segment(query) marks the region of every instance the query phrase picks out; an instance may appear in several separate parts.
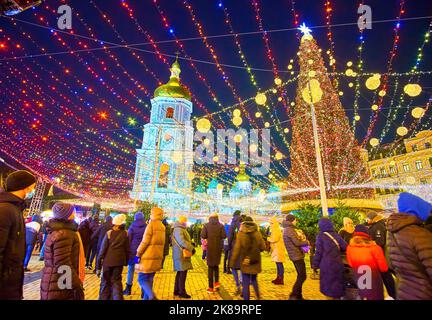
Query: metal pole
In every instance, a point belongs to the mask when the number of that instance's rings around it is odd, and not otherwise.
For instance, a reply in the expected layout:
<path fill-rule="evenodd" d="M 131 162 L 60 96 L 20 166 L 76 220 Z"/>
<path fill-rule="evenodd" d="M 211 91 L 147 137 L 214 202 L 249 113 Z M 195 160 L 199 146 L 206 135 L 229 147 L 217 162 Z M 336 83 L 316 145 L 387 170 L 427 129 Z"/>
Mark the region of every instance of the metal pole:
<path fill-rule="evenodd" d="M 320 192 L 322 210 L 324 218 L 328 216 L 328 209 L 325 183 L 320 150 L 318 134 L 316 118 L 315 113 L 315 109 L 313 103 L 311 103 L 311 110 L 313 130 L 315 148 L 318 173 Z"/>

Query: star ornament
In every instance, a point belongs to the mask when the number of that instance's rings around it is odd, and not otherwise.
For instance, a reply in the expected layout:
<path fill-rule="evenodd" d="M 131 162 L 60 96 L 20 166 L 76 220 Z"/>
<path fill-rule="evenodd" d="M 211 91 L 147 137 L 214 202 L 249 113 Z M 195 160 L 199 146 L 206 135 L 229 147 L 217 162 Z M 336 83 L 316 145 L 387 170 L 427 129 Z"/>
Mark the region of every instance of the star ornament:
<path fill-rule="evenodd" d="M 302 40 L 310 40 L 312 39 L 312 35 L 311 34 L 312 30 L 303 23 L 298 29 L 303 35 Z"/>

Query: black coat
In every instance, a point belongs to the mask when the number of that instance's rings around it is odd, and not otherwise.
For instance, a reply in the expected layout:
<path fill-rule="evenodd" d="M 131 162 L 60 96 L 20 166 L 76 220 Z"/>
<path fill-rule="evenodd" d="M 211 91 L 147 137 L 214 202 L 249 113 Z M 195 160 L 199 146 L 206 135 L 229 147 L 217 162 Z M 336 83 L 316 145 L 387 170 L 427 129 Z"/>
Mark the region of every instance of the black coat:
<path fill-rule="evenodd" d="M 99 253 L 102 243 L 103 240 L 107 232 L 107 231 L 111 230 L 113 226 L 111 222 L 106 222 L 100 226 L 93 236 L 96 240 L 97 238 L 97 252 Z"/>
<path fill-rule="evenodd" d="M 386 220 L 383 219 L 376 221 L 369 225 L 368 228 L 369 226 L 368 232 L 372 240 L 376 242 L 376 244 L 380 246 L 384 251 L 385 252 L 387 234 L 387 230 L 385 221 Z"/>
<path fill-rule="evenodd" d="M 220 263 L 222 253 L 223 245 L 223 241 L 226 237 L 225 227 L 219 222 L 217 217 L 210 217 L 209 223 L 205 224 L 201 232 L 201 238 L 207 239 L 207 265 L 211 267 L 218 266 Z"/>
<path fill-rule="evenodd" d="M 22 299 L 23 294 L 22 289 L 24 277 L 24 259 L 26 251 L 26 242 L 25 225 L 22 212 L 25 207 L 25 202 L 21 199 L 7 192 L 2 192 L 0 195 L 0 300 L 12 299 L 17 300 Z"/>
<path fill-rule="evenodd" d="M 117 267 L 124 266 L 128 265 L 128 261 L 130 256 L 130 245 L 128 236 L 126 230 L 110 230 L 105 236 L 102 243 L 98 256 L 98 261 L 97 265 L 105 268 L 110 267 Z"/>

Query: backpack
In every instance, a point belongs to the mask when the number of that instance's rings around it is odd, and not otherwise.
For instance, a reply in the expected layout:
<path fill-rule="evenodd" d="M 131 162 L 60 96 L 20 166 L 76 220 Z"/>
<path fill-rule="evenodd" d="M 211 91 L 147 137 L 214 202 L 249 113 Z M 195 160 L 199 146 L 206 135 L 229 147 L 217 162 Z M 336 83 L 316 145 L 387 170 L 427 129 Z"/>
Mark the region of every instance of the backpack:
<path fill-rule="evenodd" d="M 247 265 L 253 265 L 259 263 L 260 259 L 260 255 L 261 253 L 259 248 L 257 244 L 256 238 L 253 232 L 248 234 L 247 233 L 248 241 L 249 245 L 246 251 L 246 254 L 242 262 L 242 264 Z"/>

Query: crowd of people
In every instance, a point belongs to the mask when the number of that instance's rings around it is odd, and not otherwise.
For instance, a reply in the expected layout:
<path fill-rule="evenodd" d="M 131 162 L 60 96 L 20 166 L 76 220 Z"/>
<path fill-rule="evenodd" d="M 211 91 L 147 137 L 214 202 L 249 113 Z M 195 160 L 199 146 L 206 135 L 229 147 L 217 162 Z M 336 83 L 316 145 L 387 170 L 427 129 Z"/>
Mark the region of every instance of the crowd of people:
<path fill-rule="evenodd" d="M 28 264 L 36 246 L 40 248 L 40 259 L 44 261 L 40 287 L 41 300 L 85 300 L 84 284 L 87 268 L 101 278 L 99 296 L 100 300 L 120 300 L 131 294 L 135 272 L 143 300 L 157 300 L 153 287 L 155 275 L 164 267 L 166 257 L 172 247 L 173 269 L 176 273 L 174 288 L 174 296 L 187 299 L 192 297 L 186 291 L 187 273 L 193 268 L 192 259 L 197 245 L 202 244 L 203 258 L 208 266 L 208 294 L 214 294 L 220 287 L 220 265 L 222 261 L 224 273 L 231 274 L 239 295 L 245 300 L 250 300 L 250 285 L 254 290 L 256 298 L 261 299 L 257 276 L 262 270 L 262 252 L 268 250 L 276 267 L 276 277 L 272 282 L 275 286 L 284 284 L 285 265 L 290 259 L 296 271 L 296 279 L 291 288 L 289 300 L 304 300 L 302 289 L 307 276 L 305 257 L 314 242 L 315 251 L 311 260 L 311 269 L 319 270 L 320 292 L 329 299 L 352 299 L 381 300 L 385 299 L 384 286 L 390 299 L 407 300 L 432 300 L 432 261 L 431 204 L 410 193 L 400 193 L 398 201 L 398 211 L 387 218 L 374 212 L 367 214 L 367 223 L 355 225 L 347 216 L 343 222 L 344 226 L 338 233 L 329 217 L 323 217 L 318 221 L 319 233 L 315 239 L 307 239 L 304 233 L 297 226 L 297 217 L 292 214 L 285 214 L 281 225 L 278 216 L 269 219 L 269 234 L 262 232 L 251 216 L 243 215 L 238 210 L 234 213 L 230 224 L 222 224 L 217 213 L 210 215 L 207 223 L 188 228 L 187 217 L 181 215 L 171 227 L 166 220 L 162 209 L 153 206 L 148 222 L 141 211 L 135 214 L 133 222 L 126 231 L 126 215 L 106 216 L 102 224 L 97 217 L 86 217 L 78 226 L 75 220 L 76 211 L 73 205 L 61 202 L 55 203 L 52 209 L 53 217 L 45 223 L 36 215 L 26 223 L 23 214 L 26 199 L 30 199 L 35 189 L 37 179 L 28 171 L 18 171 L 9 175 L 6 180 L 5 191 L 0 193 L 0 299 L 19 300 L 23 298 L 24 271 L 29 271 Z M 127 267 L 126 287 L 123 289 L 123 267 Z M 65 283 L 61 280 L 67 271 L 71 278 Z"/>

